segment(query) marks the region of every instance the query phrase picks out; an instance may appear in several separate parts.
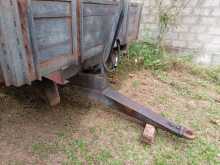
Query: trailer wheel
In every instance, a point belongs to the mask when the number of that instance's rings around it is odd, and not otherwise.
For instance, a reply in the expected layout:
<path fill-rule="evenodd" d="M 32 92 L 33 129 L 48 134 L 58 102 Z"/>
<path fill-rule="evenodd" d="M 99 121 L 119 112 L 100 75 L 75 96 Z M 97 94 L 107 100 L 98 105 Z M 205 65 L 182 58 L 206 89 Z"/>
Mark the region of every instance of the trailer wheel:
<path fill-rule="evenodd" d="M 112 73 L 115 72 L 118 66 L 120 58 L 121 51 L 120 46 L 120 44 L 121 43 L 117 42 L 117 47 L 113 49 L 111 54 L 108 59 L 104 65 L 105 71 Z"/>

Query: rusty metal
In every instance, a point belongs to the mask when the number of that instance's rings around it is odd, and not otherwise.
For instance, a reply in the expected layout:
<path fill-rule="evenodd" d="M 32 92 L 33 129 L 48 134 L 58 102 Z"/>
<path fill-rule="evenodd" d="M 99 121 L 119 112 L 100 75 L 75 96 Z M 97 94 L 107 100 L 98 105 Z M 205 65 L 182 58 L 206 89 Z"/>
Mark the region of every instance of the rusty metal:
<path fill-rule="evenodd" d="M 176 124 L 159 115 L 151 110 L 142 105 L 139 104 L 127 97 L 126 97 L 118 92 L 113 90 L 109 87 L 102 92 L 104 96 L 115 101 L 117 103 L 127 108 L 128 109 L 124 111 L 129 115 L 132 116 L 144 122 L 149 123 L 157 127 L 170 132 L 179 136 L 182 137 L 189 139 L 194 139 L 195 137 L 192 130 Z"/>
<path fill-rule="evenodd" d="M 192 139 L 196 138 L 192 130 L 176 124 L 175 123 L 170 121 L 149 109 L 142 105 L 141 105 L 127 97 L 116 91 L 111 88 L 108 83 L 104 75 L 102 74 L 94 75 L 96 74 L 85 74 L 81 73 L 74 79 L 72 81 L 73 84 L 87 91 L 87 95 L 92 99 L 95 99 L 109 106 L 111 106 L 120 110 L 128 115 L 133 117 L 137 119 L 145 124 L 148 123 L 155 126 L 156 127 L 164 130 L 181 137 L 188 139 Z"/>

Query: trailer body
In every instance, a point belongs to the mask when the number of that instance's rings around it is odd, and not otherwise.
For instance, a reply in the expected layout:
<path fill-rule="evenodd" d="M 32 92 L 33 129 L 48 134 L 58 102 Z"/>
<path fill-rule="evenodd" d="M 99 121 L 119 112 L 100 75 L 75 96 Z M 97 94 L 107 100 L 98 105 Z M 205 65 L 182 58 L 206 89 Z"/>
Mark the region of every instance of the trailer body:
<path fill-rule="evenodd" d="M 0 57 L 0 81 L 7 86 L 13 85 L 18 87 L 26 84 L 30 84 L 36 80 L 42 80 L 42 78 L 48 78 L 60 84 L 64 84 L 65 80 L 77 74 L 82 67 L 91 67 L 99 63 L 110 34 L 111 28 L 116 17 L 119 6 L 119 3 L 115 1 L 85 0 L 7 0 L 0 0 Z M 140 21 L 141 11 L 141 5 L 133 3 L 128 3 L 123 23 L 119 36 L 121 45 L 126 45 L 130 42 L 137 39 Z"/>

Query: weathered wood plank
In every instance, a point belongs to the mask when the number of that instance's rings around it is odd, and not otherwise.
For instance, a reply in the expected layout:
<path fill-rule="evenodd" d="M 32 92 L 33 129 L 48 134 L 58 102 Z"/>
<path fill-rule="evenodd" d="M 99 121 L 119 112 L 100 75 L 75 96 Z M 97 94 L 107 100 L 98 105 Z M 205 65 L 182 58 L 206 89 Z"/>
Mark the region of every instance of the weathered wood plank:
<path fill-rule="evenodd" d="M 39 58 L 40 62 L 47 60 L 54 57 L 65 54 L 71 55 L 72 53 L 72 32 L 71 27 L 69 27 L 71 24 L 71 19 L 64 19 L 55 18 L 51 19 L 45 19 L 35 20 L 35 29 L 36 41 L 38 46 L 39 52 Z"/>
<path fill-rule="evenodd" d="M 11 85 L 20 86 L 24 84 L 25 83 L 29 83 L 27 75 L 27 66 L 26 53 L 24 48 L 22 35 L 18 10 L 17 1 L 13 0 L 12 1 L 8 1 L 0 0 L 1 24 L 1 49 L 3 49 L 1 59 L 1 64 L 2 70 L 6 84 L 7 85 Z"/>
<path fill-rule="evenodd" d="M 33 53 L 31 45 L 30 32 L 29 28 L 28 15 L 28 1 L 26 0 L 18 0 L 19 14 L 21 22 L 21 26 L 23 38 L 24 45 L 26 52 L 26 56 L 28 64 L 28 77 L 29 81 L 33 81 L 37 79 L 36 69 L 34 63 Z"/>
<path fill-rule="evenodd" d="M 82 16 L 81 25 L 81 57 L 83 61 L 94 56 L 102 55 L 102 54 L 104 50 L 104 45 L 106 44 L 107 40 L 109 37 L 110 33 L 113 23 L 115 16 L 116 11 L 117 13 L 118 6 L 113 4 L 104 5 L 104 1 L 103 3 L 95 3 L 95 1 L 92 1 L 94 3 L 90 3 L 92 2 L 90 1 L 87 2 L 87 1 L 80 5 L 82 5 L 81 11 L 82 9 L 81 18 Z"/>
<path fill-rule="evenodd" d="M 30 39 L 32 48 L 33 56 L 33 60 L 35 68 L 35 70 L 38 80 L 41 80 L 42 78 L 40 70 L 39 53 L 39 52 L 36 40 L 35 31 L 35 27 L 33 15 L 32 8 L 32 0 L 27 0 L 28 14 L 28 20 L 30 35 Z"/>
<path fill-rule="evenodd" d="M 32 11 L 30 15 L 32 14 L 32 28 L 33 44 L 36 49 L 38 62 L 39 70 L 42 74 L 47 74 L 55 69 L 60 69 L 69 65 L 69 63 L 76 63 L 79 59 L 79 37 L 78 35 L 80 31 L 76 28 L 80 26 L 76 18 L 78 18 L 77 11 L 80 11 L 80 7 L 79 2 L 69 0 L 67 1 L 61 0 L 63 1 L 44 1 L 40 0 L 38 1 L 34 0 L 31 4 Z M 62 59 L 59 64 L 58 59 Z"/>
<path fill-rule="evenodd" d="M 95 4 L 90 4 L 84 3 L 83 12 L 83 17 L 98 16 L 106 16 L 106 15 L 110 16 L 114 16 L 117 11 L 117 5 L 111 5 Z"/>
<path fill-rule="evenodd" d="M 43 76 L 51 72 L 56 70 L 54 69 L 60 70 L 67 67 L 74 62 L 75 58 L 75 46 L 77 46 L 75 40 L 77 41 L 77 29 L 74 29 L 72 25 L 77 26 L 73 13 L 76 12 L 76 3 L 70 3 L 73 1 L 62 1 L 58 0 L 54 1 L 41 1 L 43 0 L 38 1 L 34 0 L 36 1 L 32 1 L 32 10 L 33 30 L 33 34 L 35 39 L 34 42 L 36 46 L 39 65 L 39 70 Z M 74 18 L 75 24 L 73 23 Z"/>
<path fill-rule="evenodd" d="M 95 4 L 108 5 L 118 5 L 118 2 L 113 0 L 112 1 L 108 0 L 109 1 L 97 0 L 83 0 L 83 3 L 91 4 Z"/>
<path fill-rule="evenodd" d="M 42 74 L 42 75 L 46 76 L 51 73 L 59 70 L 66 69 L 66 67 L 70 66 L 72 63 L 72 57 L 71 55 L 67 56 L 65 55 L 61 55 L 56 57 L 55 57 L 51 59 L 41 62 L 40 66 L 40 70 Z"/>
<path fill-rule="evenodd" d="M 32 2 L 33 8 L 32 6 L 33 12 L 33 14 L 34 18 L 49 17 L 62 17 L 71 16 L 71 6 L 70 2 L 56 1 L 36 1 L 36 0 Z"/>
<path fill-rule="evenodd" d="M 74 64 L 77 65 L 81 64 L 79 63 L 80 57 L 80 0 L 75 0 L 73 1 L 72 2 L 72 51 L 74 60 Z"/>
<path fill-rule="evenodd" d="M 128 32 L 128 27 L 127 29 L 128 25 L 128 18 L 129 20 L 128 16 L 129 4 L 127 1 L 125 8 L 124 14 L 124 18 L 121 29 L 119 33 L 119 37 L 120 43 L 121 45 L 125 45 L 127 44 Z"/>

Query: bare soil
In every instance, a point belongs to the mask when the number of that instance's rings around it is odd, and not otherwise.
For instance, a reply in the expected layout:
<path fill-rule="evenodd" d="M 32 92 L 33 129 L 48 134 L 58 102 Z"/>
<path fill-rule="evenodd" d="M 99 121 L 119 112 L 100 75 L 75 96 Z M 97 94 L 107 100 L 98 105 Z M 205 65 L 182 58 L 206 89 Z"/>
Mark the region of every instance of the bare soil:
<path fill-rule="evenodd" d="M 11 88 L 0 88 L 0 164 L 70 164 L 208 164 L 213 164 L 217 163 L 219 159 L 220 135 L 220 127 L 219 123 L 220 115 L 219 111 L 220 105 L 216 100 L 220 99 L 220 95 L 217 90 L 218 86 L 185 72 L 173 70 L 169 72 L 156 74 L 146 70 L 130 73 L 126 78 L 114 77 L 116 84 L 119 91 L 159 113 L 173 120 L 186 126 L 191 127 L 196 131 L 198 138 L 193 142 L 178 138 L 158 129 L 155 145 L 150 147 L 142 143 L 140 139 L 143 130 L 142 126 L 135 122 L 125 115 L 117 112 L 117 110 L 106 107 L 88 100 L 76 89 L 71 84 L 60 88 L 61 96 L 61 103 L 58 107 L 51 108 L 43 101 L 39 95 L 34 94 L 34 87 Z M 199 153 L 204 150 L 207 151 L 207 154 Z"/>

